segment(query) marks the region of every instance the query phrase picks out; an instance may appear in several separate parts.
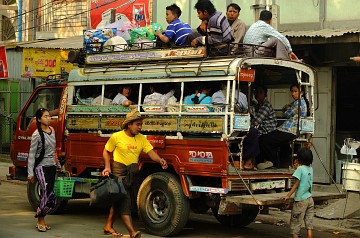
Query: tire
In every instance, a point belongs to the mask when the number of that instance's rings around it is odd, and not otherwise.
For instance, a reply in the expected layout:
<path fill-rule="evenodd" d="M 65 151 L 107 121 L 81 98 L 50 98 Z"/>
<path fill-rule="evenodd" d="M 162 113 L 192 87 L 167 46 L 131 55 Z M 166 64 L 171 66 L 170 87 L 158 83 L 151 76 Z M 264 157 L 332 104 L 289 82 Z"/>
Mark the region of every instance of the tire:
<path fill-rule="evenodd" d="M 157 236 L 173 236 L 179 233 L 187 223 L 190 210 L 189 200 L 183 193 L 179 179 L 173 174 L 165 172 L 159 172 L 150 175 L 143 181 L 140 187 L 137 198 L 138 212 L 140 217 L 144 223 L 147 232 Z"/>
<path fill-rule="evenodd" d="M 223 225 L 227 227 L 235 227 L 239 228 L 240 227 L 244 227 L 250 224 L 254 221 L 257 216 L 259 212 L 259 210 L 257 206 L 247 205 L 243 205 L 242 214 L 230 215 L 219 215 L 218 212 L 218 208 L 212 208 L 212 212 L 216 219 Z"/>
<path fill-rule="evenodd" d="M 34 211 L 36 211 L 39 205 L 40 201 L 40 185 L 38 181 L 35 176 L 35 180 L 34 183 L 32 183 L 28 182 L 27 187 L 27 194 L 28 200 Z M 53 208 L 49 214 L 57 214 L 61 212 L 64 209 L 68 202 L 68 200 L 66 199 L 57 198 L 56 205 L 54 209 Z"/>

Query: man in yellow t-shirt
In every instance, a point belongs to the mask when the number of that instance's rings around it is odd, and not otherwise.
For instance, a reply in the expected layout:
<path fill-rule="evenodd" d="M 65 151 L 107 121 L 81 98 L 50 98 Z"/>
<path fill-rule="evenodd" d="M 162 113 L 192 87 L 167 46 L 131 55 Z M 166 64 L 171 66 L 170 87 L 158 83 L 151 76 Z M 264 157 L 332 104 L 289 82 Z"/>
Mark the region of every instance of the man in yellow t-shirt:
<path fill-rule="evenodd" d="M 126 115 L 126 118 L 122 124 L 122 131 L 117 132 L 112 135 L 106 144 L 103 152 L 103 156 L 105 164 L 105 168 L 102 172 L 102 176 L 108 176 L 111 171 L 110 165 L 111 153 L 113 153 L 113 174 L 116 176 L 126 176 L 127 172 L 126 168 L 130 165 L 138 162 L 140 153 L 143 152 L 147 154 L 153 161 L 160 163 L 163 169 L 167 169 L 167 162 L 156 153 L 153 151 L 153 147 L 149 142 L 144 135 L 140 134 L 142 127 L 142 117 L 139 111 L 132 111 Z M 113 228 L 113 226 L 116 216 L 115 211 L 119 213 L 125 225 L 129 232 L 131 238 L 140 238 L 141 234 L 140 231 L 135 231 L 132 223 L 131 214 L 131 204 L 130 193 L 128 192 L 126 197 L 112 206 L 104 228 L 104 233 L 108 235 L 117 236 L 123 236 Z"/>

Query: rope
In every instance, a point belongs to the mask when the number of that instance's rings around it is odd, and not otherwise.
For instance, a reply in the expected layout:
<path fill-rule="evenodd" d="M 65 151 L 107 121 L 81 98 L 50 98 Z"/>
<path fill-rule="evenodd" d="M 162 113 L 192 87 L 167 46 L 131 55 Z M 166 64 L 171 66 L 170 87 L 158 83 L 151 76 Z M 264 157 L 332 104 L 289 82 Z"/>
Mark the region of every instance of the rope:
<path fill-rule="evenodd" d="M 329 172 L 326 168 L 323 161 L 319 155 L 319 154 L 316 149 L 314 145 L 313 146 L 314 150 L 318 158 L 321 163 L 327 174 L 330 178 L 333 183 L 334 183 L 336 187 L 339 192 L 340 193 L 342 194 L 343 193 L 338 187 L 335 181 L 332 176 L 331 176 Z"/>
<path fill-rule="evenodd" d="M 262 209 L 263 211 L 263 206 L 261 205 L 260 204 L 258 200 L 257 200 L 252 192 L 245 181 L 241 175 L 239 171 L 235 165 L 235 160 L 234 162 L 233 156 L 231 152 L 228 143 L 227 145 L 228 151 L 230 155 L 231 159 L 231 160 L 234 165 L 235 170 L 239 177 L 241 179 L 245 186 L 248 191 L 259 207 L 259 213 Z"/>
<path fill-rule="evenodd" d="M 323 166 L 323 167 L 328 175 L 331 179 L 333 183 L 334 183 L 336 187 L 340 194 L 341 192 L 341 194 L 344 192 L 340 191 L 340 190 L 337 185 L 333 178 L 330 175 L 318 153 L 314 145 L 313 146 L 314 150 L 321 163 Z M 342 217 L 338 219 L 338 227 L 341 227 L 342 225 L 341 220 L 344 219 L 345 213 L 346 208 L 348 200 L 348 193 L 345 193 L 346 197 L 345 204 Z"/>

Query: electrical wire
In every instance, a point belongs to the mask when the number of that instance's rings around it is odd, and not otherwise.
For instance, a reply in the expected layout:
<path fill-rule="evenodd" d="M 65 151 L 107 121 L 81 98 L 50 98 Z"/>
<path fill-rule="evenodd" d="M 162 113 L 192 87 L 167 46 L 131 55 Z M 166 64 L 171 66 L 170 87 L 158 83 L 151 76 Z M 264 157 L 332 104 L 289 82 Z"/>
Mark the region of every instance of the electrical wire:
<path fill-rule="evenodd" d="M 97 8 L 102 7 L 108 5 L 117 1 L 118 0 L 112 0 L 112 1 L 101 4 L 101 5 L 94 8 L 77 13 L 60 19 L 58 19 L 52 22 L 51 23 L 52 24 L 69 19 L 73 18 L 80 15 L 84 14 L 97 9 Z M 44 23 L 46 24 L 42 24 L 35 26 L 31 27 L 27 27 L 27 28 L 20 30 L 22 31 L 29 30 L 41 27 L 42 26 L 49 24 L 49 23 Z M 18 32 L 20 31 L 15 31 L 15 33 Z M 126 7 L 128 8 L 131 6 Z"/>
<path fill-rule="evenodd" d="M 40 9 L 46 6 L 51 4 L 54 5 L 54 3 L 50 1 L 51 2 L 49 2 L 45 4 L 40 6 L 41 7 L 34 8 L 31 10 L 24 12 L 21 14 L 15 15 L 9 18 L 8 19 L 8 20 L 15 19 L 16 19 L 21 16 L 26 15 L 30 13 Z M 53 6 L 50 6 L 45 9 L 43 9 L 43 11 L 48 9 L 52 7 Z M 69 1 L 67 0 L 62 0 L 62 2 L 60 4 L 64 2 L 65 1 Z"/>

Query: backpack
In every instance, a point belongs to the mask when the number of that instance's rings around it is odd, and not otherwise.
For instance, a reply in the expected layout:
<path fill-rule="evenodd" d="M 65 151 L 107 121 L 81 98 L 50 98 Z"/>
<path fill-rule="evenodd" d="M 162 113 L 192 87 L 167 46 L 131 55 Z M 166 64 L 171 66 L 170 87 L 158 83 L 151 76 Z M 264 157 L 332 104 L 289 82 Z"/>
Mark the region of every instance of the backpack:
<path fill-rule="evenodd" d="M 199 96 L 195 95 L 194 98 L 190 99 L 195 103 L 193 104 L 201 104 L 201 102 L 206 98 L 210 96 L 207 96 L 207 95 L 203 97 L 203 98 L 199 100 Z"/>

